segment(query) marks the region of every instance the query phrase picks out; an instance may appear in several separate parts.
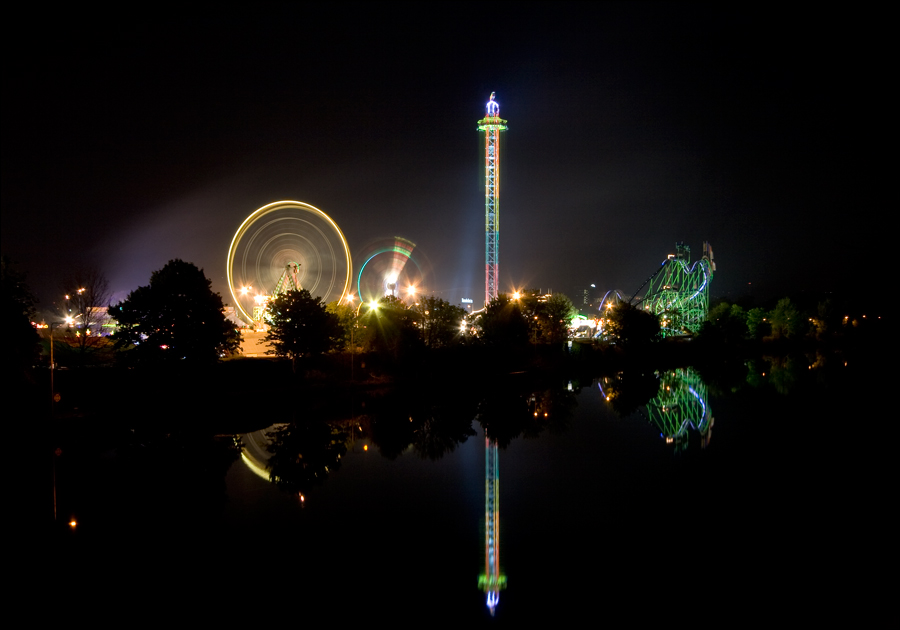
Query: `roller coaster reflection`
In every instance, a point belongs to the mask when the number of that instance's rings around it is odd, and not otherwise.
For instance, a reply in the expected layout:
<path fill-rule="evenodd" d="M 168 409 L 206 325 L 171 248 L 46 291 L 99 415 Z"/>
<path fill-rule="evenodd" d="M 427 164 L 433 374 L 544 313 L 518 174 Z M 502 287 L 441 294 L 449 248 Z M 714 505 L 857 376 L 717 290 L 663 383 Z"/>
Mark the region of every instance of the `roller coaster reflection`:
<path fill-rule="evenodd" d="M 707 387 L 698 374 L 691 368 L 680 368 L 666 371 L 660 375 L 660 388 L 658 394 L 646 404 L 646 413 L 649 421 L 656 426 L 667 443 L 675 445 L 676 452 L 687 449 L 690 428 L 701 435 L 701 448 L 705 448 L 711 438 L 711 430 L 714 420 L 708 401 Z"/>

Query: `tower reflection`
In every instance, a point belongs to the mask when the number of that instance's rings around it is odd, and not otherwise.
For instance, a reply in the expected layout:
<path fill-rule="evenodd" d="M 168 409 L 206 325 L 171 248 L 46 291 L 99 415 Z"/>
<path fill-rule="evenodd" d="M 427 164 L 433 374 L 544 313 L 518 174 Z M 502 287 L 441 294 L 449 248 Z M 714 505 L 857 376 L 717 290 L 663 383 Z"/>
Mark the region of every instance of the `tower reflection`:
<path fill-rule="evenodd" d="M 486 594 L 486 604 L 492 616 L 496 613 L 496 607 L 499 602 L 499 591 L 506 587 L 506 577 L 500 570 L 499 479 L 499 454 L 496 440 L 485 437 L 485 444 L 486 463 L 485 472 L 485 567 L 484 572 L 479 578 L 479 585 Z"/>

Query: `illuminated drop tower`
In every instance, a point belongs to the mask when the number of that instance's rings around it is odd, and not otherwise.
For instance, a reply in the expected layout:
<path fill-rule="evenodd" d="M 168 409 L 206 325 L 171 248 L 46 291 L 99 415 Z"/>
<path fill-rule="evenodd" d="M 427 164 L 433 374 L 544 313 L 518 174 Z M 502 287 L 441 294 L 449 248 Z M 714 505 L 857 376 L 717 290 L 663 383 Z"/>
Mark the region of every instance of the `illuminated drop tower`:
<path fill-rule="evenodd" d="M 485 186 L 486 262 L 485 305 L 498 295 L 499 253 L 499 212 L 500 190 L 500 132 L 506 130 L 506 120 L 499 118 L 499 105 L 495 100 L 495 93 L 492 93 L 486 107 L 485 117 L 478 121 L 478 130 L 484 132 L 485 146 Z"/>

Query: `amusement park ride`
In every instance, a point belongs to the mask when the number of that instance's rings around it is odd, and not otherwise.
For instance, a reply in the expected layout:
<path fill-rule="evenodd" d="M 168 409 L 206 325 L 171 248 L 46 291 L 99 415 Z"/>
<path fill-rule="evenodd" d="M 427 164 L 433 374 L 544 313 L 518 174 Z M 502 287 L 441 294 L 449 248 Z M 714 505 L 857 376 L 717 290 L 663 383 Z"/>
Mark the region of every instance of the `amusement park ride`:
<path fill-rule="evenodd" d="M 624 298 L 620 291 L 609 290 L 602 299 L 600 308 L 610 308 L 619 302 L 627 303 L 659 317 L 662 337 L 666 337 L 696 334 L 705 320 L 709 310 L 709 289 L 716 267 L 711 246 L 708 242 L 703 242 L 702 259 L 690 264 L 690 247 L 679 241 L 676 245 L 676 253 L 668 256 L 630 298 Z M 593 336 L 601 337 L 604 331 L 601 325 Z"/>
<path fill-rule="evenodd" d="M 245 219 L 233 237 L 228 253 L 227 268 L 227 279 L 237 314 L 246 324 L 256 327 L 261 326 L 267 302 L 279 294 L 303 288 L 327 302 L 344 298 L 348 293 L 351 281 L 352 263 L 349 247 L 343 234 L 335 222 L 320 209 L 302 202 L 286 200 L 268 204 L 258 209 Z"/>
<path fill-rule="evenodd" d="M 499 104 L 494 100 L 496 94 L 492 92 L 486 107 L 485 117 L 477 122 L 479 131 L 484 132 L 485 154 L 485 227 L 486 231 L 485 252 L 486 263 L 485 292 L 485 305 L 498 296 L 499 264 L 499 213 L 500 191 L 500 131 L 507 131 L 506 120 L 499 118 Z"/>
<path fill-rule="evenodd" d="M 690 266 L 690 247 L 681 242 L 676 244 L 676 253 L 667 257 L 654 274 L 650 276 L 631 298 L 630 302 L 642 309 L 660 317 L 662 335 L 667 336 L 698 332 L 701 324 L 705 321 L 709 306 L 709 288 L 715 268 L 712 249 L 708 242 L 704 242 L 702 258 Z M 636 301 L 636 296 L 647 286 L 645 295 Z"/>
<path fill-rule="evenodd" d="M 267 303 L 275 297 L 290 291 L 304 289 L 325 302 L 348 299 L 351 294 L 352 259 L 347 241 L 335 221 L 318 208 L 299 201 L 278 201 L 259 208 L 244 221 L 235 234 L 228 251 L 227 268 L 229 289 L 239 318 L 247 325 L 262 329 Z M 356 294 L 367 302 L 388 295 L 415 294 L 428 268 L 412 256 L 415 244 L 400 236 L 373 242 L 363 252 L 363 261 L 356 278 Z"/>

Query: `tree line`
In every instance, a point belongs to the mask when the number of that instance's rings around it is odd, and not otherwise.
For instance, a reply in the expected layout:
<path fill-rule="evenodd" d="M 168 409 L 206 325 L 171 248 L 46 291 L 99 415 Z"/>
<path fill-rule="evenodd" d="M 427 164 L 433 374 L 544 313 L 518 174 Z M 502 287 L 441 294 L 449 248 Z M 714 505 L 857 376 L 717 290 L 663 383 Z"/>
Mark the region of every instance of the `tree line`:
<path fill-rule="evenodd" d="M 839 337 L 859 327 L 866 315 L 851 315 L 844 312 L 829 298 L 819 301 L 813 306 L 803 308 L 787 296 L 778 300 L 772 309 L 758 307 L 746 309 L 739 304 L 722 301 L 710 308 L 706 322 L 700 327 L 699 338 L 718 343 L 734 344 L 750 342 L 814 340 L 820 342 Z"/>
<path fill-rule="evenodd" d="M 562 346 L 569 337 L 569 326 L 577 312 L 566 295 L 539 296 L 537 291 L 500 295 L 474 316 L 436 296 L 425 296 L 410 304 L 391 295 L 358 306 L 347 301 L 327 303 L 303 289 L 280 294 L 269 302 L 266 313 L 270 354 L 295 359 L 333 352 L 373 353 L 397 359 L 430 350 L 473 345 L 502 352 L 536 346 Z M 224 300 L 211 289 L 211 282 L 196 265 L 176 259 L 151 274 L 149 283 L 132 291 L 125 300 L 108 308 L 108 315 L 118 323 L 112 339 L 120 357 L 127 362 L 211 362 L 238 352 L 242 335 L 235 324 L 226 318 Z M 749 308 L 723 301 L 712 307 L 697 339 L 726 343 L 809 338 L 821 340 L 860 323 L 858 319 L 840 313 L 828 299 L 818 303 L 814 311 L 802 310 L 788 298 L 780 299 L 773 309 Z M 35 301 L 24 281 L 24 276 L 3 259 L 3 310 L 6 329 L 16 331 L 6 364 L 23 366 L 37 359 L 38 337 L 30 323 L 35 313 Z M 101 273 L 90 271 L 73 276 L 66 294 L 67 320 L 74 322 L 76 339 L 70 343 L 83 353 L 101 338 L 96 305 L 108 298 L 108 286 Z M 637 306 L 621 303 L 605 312 L 602 322 L 602 339 L 625 348 L 639 348 L 660 339 L 660 320 Z"/>
<path fill-rule="evenodd" d="M 475 345 L 504 349 L 528 344 L 561 345 L 568 338 L 568 327 L 576 314 L 569 298 L 559 293 L 542 300 L 535 292 L 528 292 L 515 299 L 506 294 L 501 294 L 476 315 L 470 315 L 462 308 L 435 296 L 425 296 L 410 304 L 390 294 L 356 307 L 347 302 L 323 303 L 320 297 L 313 298 L 306 289 L 280 294 L 270 302 L 267 312 L 268 333 L 266 339 L 272 345 L 274 354 L 294 359 L 334 351 L 369 352 L 395 357 L 423 350 Z"/>

